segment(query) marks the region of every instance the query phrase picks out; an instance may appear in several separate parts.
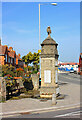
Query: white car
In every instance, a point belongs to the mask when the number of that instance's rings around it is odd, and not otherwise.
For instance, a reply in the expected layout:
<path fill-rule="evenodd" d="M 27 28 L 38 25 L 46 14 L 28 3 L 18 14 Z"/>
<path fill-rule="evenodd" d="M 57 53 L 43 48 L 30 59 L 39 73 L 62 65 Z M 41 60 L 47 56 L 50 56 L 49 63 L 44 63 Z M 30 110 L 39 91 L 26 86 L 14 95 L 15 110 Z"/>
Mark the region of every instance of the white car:
<path fill-rule="evenodd" d="M 72 69 L 70 69 L 70 73 L 74 73 L 74 70 Z"/>

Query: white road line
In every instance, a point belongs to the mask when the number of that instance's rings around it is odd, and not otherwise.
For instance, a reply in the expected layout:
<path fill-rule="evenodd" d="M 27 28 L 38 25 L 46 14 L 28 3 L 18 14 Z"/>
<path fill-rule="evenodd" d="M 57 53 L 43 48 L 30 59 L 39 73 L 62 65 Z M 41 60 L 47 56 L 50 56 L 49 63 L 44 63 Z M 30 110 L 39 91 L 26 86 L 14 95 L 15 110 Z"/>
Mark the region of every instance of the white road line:
<path fill-rule="evenodd" d="M 72 115 L 78 113 L 80 113 L 80 111 L 75 111 L 77 112 L 73 112 L 65 114 L 54 116 L 55 117 L 60 117 Z"/>

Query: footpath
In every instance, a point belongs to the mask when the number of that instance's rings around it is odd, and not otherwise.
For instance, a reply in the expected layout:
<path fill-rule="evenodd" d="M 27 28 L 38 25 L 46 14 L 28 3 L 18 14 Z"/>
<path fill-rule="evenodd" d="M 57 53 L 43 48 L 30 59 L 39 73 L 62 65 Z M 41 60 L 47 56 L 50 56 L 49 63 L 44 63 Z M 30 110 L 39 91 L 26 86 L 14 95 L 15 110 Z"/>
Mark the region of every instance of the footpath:
<path fill-rule="evenodd" d="M 39 100 L 41 99 L 30 98 L 26 98 L 18 100 L 9 100 L 4 103 L 0 103 L 0 116 L 4 116 L 3 117 L 8 115 L 17 114 L 29 113 L 30 114 L 34 112 L 36 112 L 50 110 L 54 109 L 55 110 L 62 108 L 63 109 L 67 108 L 72 107 L 80 106 L 80 85 L 68 83 L 66 84 L 61 84 L 60 87 L 60 94 L 62 94 L 66 96 L 64 97 L 66 98 L 57 100 L 57 104 L 56 105 L 52 105 L 52 101 L 51 100 L 43 101 Z"/>

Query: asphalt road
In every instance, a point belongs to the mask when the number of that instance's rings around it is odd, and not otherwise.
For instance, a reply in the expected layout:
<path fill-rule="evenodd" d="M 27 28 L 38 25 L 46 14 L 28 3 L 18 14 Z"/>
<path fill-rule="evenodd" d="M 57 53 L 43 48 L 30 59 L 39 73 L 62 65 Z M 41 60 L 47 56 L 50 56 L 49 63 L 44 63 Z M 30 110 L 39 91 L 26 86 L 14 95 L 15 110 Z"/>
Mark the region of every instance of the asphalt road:
<path fill-rule="evenodd" d="M 63 82 L 71 83 L 80 85 L 80 81 L 81 79 L 80 75 L 72 73 L 59 73 L 59 79 L 58 77 L 59 81 L 60 84 L 60 81 Z"/>
<path fill-rule="evenodd" d="M 62 110 L 58 110 L 54 111 L 56 110 L 52 110 L 40 112 L 29 114 L 22 114 L 14 116 L 8 117 L 11 118 L 80 118 L 80 108 L 78 107 L 76 108 L 68 109 Z"/>

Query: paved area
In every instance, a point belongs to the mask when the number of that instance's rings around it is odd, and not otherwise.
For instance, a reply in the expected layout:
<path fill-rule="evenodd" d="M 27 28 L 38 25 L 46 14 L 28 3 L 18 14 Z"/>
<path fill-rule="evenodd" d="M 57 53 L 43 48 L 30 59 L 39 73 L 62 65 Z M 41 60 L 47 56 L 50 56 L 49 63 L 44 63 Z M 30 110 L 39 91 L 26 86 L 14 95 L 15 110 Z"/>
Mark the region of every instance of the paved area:
<path fill-rule="evenodd" d="M 57 100 L 57 104 L 53 106 L 52 105 L 52 104 L 51 100 L 48 100 L 43 102 L 38 99 L 26 98 L 18 100 L 9 100 L 4 103 L 1 104 L 0 102 L 0 108 L 2 105 L 2 112 L 5 113 L 11 113 L 18 112 L 31 111 L 37 109 L 42 109 L 53 108 L 54 106 L 55 110 L 57 107 L 63 107 L 67 106 L 68 107 L 72 105 L 79 105 L 80 101 L 80 85 L 70 83 L 66 84 L 60 85 L 60 93 L 65 95 L 65 98 L 60 100 Z"/>

